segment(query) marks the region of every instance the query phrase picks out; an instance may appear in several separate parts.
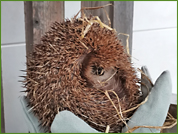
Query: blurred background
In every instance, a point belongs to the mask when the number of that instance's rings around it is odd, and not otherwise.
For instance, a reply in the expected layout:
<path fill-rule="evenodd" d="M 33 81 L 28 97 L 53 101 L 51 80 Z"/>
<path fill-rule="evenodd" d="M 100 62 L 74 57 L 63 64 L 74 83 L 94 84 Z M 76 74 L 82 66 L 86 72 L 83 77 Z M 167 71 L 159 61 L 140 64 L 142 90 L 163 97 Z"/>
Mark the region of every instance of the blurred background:
<path fill-rule="evenodd" d="M 171 74 L 172 82 L 172 98 L 171 103 L 177 105 L 177 1 L 134 1 L 133 24 L 132 47 L 132 52 L 133 62 L 135 67 L 147 66 L 150 72 L 154 84 L 155 81 L 164 70 L 169 70 Z M 1 98 L 2 110 L 2 120 L 5 124 L 2 127 L 2 132 L 4 131 L 8 133 L 12 132 L 17 133 L 24 132 L 22 133 L 28 132 L 23 113 L 19 99 L 19 96 L 24 95 L 19 92 L 23 90 L 21 82 L 17 82 L 22 79 L 20 77 L 24 74 L 20 70 L 26 70 L 26 52 L 25 33 L 24 1 L 2 1 L 1 4 L 1 59 L 2 83 L 1 92 L 4 96 Z M 64 14 L 65 18 L 70 18 L 74 16 L 81 8 L 81 1 L 64 1 L 64 7 L 65 11 Z"/>

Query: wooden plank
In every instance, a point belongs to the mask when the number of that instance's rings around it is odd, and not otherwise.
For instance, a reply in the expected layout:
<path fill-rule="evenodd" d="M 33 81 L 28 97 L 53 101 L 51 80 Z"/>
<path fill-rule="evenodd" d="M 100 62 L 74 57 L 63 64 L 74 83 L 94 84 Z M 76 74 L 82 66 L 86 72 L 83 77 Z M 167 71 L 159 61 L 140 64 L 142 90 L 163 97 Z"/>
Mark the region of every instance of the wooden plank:
<path fill-rule="evenodd" d="M 113 5 L 111 6 L 106 7 L 106 11 L 107 11 L 111 21 L 111 27 L 117 29 L 115 30 L 119 33 L 122 33 L 129 34 L 129 49 L 130 55 L 132 52 L 132 41 L 133 17 L 133 10 L 134 2 L 132 1 L 82 1 L 81 3 L 81 7 L 93 7 L 102 6 L 110 3 Z M 102 21 L 107 24 L 108 24 L 108 20 L 106 16 L 104 11 L 102 9 L 99 9 L 95 10 L 85 11 L 86 15 L 90 15 L 91 14 L 95 16 L 99 16 Z M 126 46 L 126 42 L 127 36 L 121 35 L 117 36 L 122 40 L 122 45 L 125 46 Z"/>
<path fill-rule="evenodd" d="M 28 57 L 29 53 L 33 50 L 33 27 L 32 12 L 32 1 L 25 1 L 24 4 L 25 21 L 25 31 L 26 47 L 26 54 Z"/>
<path fill-rule="evenodd" d="M 64 1 L 26 1 L 28 2 L 24 2 L 25 17 L 25 21 L 26 39 L 26 48 L 27 56 L 33 50 L 33 46 L 34 44 L 38 44 L 41 42 L 41 38 L 44 34 L 44 33 L 48 31 L 52 23 L 56 21 L 60 22 L 61 21 L 64 19 Z"/>
<path fill-rule="evenodd" d="M 62 1 L 33 1 L 32 5 L 33 9 L 33 30 L 34 38 L 33 43 L 36 44 L 40 43 L 40 39 L 44 34 L 44 33 L 48 31 L 50 27 L 53 22 L 57 21 L 59 22 L 63 20 L 64 16 L 64 2 Z"/>
<path fill-rule="evenodd" d="M 101 20 L 103 22 L 108 25 L 109 25 L 109 24 L 105 11 L 102 9 L 98 9 L 94 10 L 86 10 L 85 13 L 88 17 L 89 15 L 98 16 Z M 112 1 L 81 1 L 81 7 L 94 7 L 106 5 L 108 4 L 112 4 Z M 113 13 L 112 11 L 113 7 L 112 6 L 108 6 L 104 8 L 108 14 L 110 19 L 112 21 L 111 17 L 112 18 Z M 112 26 L 112 22 L 111 22 L 111 26 Z"/>
<path fill-rule="evenodd" d="M 113 4 L 114 4 L 113 15 L 113 26 L 116 30 L 118 33 L 122 33 L 129 34 L 129 51 L 131 55 L 132 53 L 132 41 L 133 25 L 133 12 L 134 2 L 132 1 L 114 1 Z M 125 46 L 127 37 L 122 35 L 118 37 L 122 40 L 124 46 Z"/>
<path fill-rule="evenodd" d="M 5 133 L 5 126 L 4 113 L 4 103 L 3 90 L 2 76 L 2 69 L 1 71 L 1 133 Z M 2 68 L 2 66 L 0 67 Z M 1 65 L 2 65 L 2 64 L 1 63 Z"/>

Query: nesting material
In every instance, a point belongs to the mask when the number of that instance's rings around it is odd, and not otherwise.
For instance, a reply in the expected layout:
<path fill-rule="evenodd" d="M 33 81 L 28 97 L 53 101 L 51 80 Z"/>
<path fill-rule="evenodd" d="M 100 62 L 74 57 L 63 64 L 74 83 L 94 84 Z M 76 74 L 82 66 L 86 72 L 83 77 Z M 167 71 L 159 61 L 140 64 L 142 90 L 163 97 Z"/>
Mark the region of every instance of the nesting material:
<path fill-rule="evenodd" d="M 42 127 L 45 127 L 47 131 L 50 131 L 50 127 L 57 113 L 63 110 L 69 110 L 89 124 L 92 127 L 101 132 L 105 132 L 108 127 L 107 132 L 120 132 L 122 127 L 125 125 L 127 120 L 133 113 L 133 111 L 125 111 L 132 108 L 138 104 L 139 90 L 138 84 L 139 80 L 136 75 L 136 72 L 129 60 L 129 56 L 125 51 L 120 41 L 117 37 L 116 31 L 101 22 L 98 17 L 89 17 L 77 18 L 79 19 L 74 18 L 60 23 L 56 22 L 52 25 L 51 30 L 46 33 L 41 39 L 42 43 L 34 45 L 34 50 L 28 58 L 27 69 L 27 74 L 24 82 L 25 84 L 29 105 L 34 113 L 39 119 Z"/>

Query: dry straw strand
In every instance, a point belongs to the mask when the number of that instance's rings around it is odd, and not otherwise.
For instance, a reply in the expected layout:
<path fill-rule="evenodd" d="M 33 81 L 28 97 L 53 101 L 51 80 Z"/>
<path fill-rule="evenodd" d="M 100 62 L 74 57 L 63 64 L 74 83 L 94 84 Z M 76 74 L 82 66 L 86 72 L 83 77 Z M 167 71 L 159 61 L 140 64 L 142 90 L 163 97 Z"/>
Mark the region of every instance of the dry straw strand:
<path fill-rule="evenodd" d="M 114 94 L 114 91 L 108 91 L 110 90 L 106 91 L 105 90 L 105 94 L 108 98 L 112 104 L 116 111 L 119 117 L 126 126 L 127 124 L 124 120 L 122 114 L 120 103 L 119 103 L 119 107 L 120 113 L 114 103 L 110 97 L 111 96 L 107 93 L 109 92 L 113 92 Z M 119 100 L 117 101 L 119 102 Z"/>
<path fill-rule="evenodd" d="M 110 128 L 110 126 L 108 124 L 105 131 L 105 133 L 108 133 Z"/>

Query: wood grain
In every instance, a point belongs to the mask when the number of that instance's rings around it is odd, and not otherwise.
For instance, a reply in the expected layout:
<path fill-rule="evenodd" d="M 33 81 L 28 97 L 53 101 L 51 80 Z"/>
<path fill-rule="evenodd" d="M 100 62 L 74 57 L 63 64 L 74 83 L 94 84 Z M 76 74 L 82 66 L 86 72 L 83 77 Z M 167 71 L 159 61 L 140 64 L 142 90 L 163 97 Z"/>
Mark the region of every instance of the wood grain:
<path fill-rule="evenodd" d="M 33 50 L 33 26 L 32 11 L 32 1 L 25 1 L 24 4 L 25 21 L 25 31 L 26 47 L 26 54 L 28 57 L 29 53 Z"/>
<path fill-rule="evenodd" d="M 26 48 L 27 56 L 33 49 L 33 45 L 38 44 L 41 42 L 41 38 L 44 34 L 44 33 L 48 31 L 52 23 L 56 21 L 60 22 L 63 21 L 64 17 L 64 1 L 28 1 L 24 2 L 25 21 L 26 39 Z"/>
<path fill-rule="evenodd" d="M 132 41 L 133 25 L 133 12 L 134 2 L 132 1 L 114 1 L 113 4 L 114 4 L 113 15 L 113 26 L 116 30 L 118 33 L 122 33 L 129 34 L 129 51 L 131 55 L 132 53 Z M 126 43 L 127 36 L 122 35 L 118 37 L 122 40 L 124 47 Z"/>
<path fill-rule="evenodd" d="M 52 23 L 56 21 L 61 22 L 63 20 L 64 16 L 64 2 L 62 1 L 34 1 L 32 5 L 33 9 L 33 32 L 34 38 L 33 43 L 36 44 L 40 43 L 40 39 L 43 34 L 48 31 Z"/>
<path fill-rule="evenodd" d="M 2 76 L 1 74 L 1 133 L 5 133 L 5 126 L 4 113 L 4 103 L 3 90 Z M 2 75 L 2 70 L 1 73 Z M 2 64 L 1 63 L 1 65 L 2 65 Z M 1 67 L 2 69 L 2 66 Z"/>
<path fill-rule="evenodd" d="M 98 16 L 101 20 L 101 21 L 108 25 L 109 24 L 108 21 L 105 11 L 101 8 L 101 9 L 91 10 L 87 10 L 84 12 L 88 17 L 89 15 Z M 81 3 L 81 7 L 94 7 L 101 6 L 109 4 L 111 4 L 114 2 L 110 1 L 82 1 Z M 114 8 L 112 6 L 108 6 L 104 8 L 108 14 L 110 19 L 113 20 L 111 19 L 112 17 L 113 13 L 112 9 Z M 111 25 L 112 23 L 111 21 Z M 112 28 L 112 24 L 111 26 Z"/>

